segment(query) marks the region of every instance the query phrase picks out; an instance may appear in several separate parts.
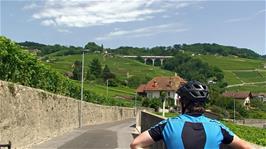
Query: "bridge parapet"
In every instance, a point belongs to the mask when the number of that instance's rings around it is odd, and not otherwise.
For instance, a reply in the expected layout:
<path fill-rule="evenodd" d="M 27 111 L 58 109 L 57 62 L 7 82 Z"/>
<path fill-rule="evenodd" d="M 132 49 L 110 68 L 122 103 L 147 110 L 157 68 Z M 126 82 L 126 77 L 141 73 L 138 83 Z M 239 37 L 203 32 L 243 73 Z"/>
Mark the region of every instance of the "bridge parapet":
<path fill-rule="evenodd" d="M 174 56 L 139 56 L 144 59 L 144 63 L 146 64 L 148 59 L 151 59 L 152 61 L 152 65 L 154 66 L 156 58 L 157 59 L 159 59 L 161 63 L 161 67 L 163 64 L 164 59 L 174 58 L 172 57 Z M 128 58 L 136 58 L 139 57 L 134 55 L 132 56 L 128 55 L 125 55 L 121 57 Z"/>

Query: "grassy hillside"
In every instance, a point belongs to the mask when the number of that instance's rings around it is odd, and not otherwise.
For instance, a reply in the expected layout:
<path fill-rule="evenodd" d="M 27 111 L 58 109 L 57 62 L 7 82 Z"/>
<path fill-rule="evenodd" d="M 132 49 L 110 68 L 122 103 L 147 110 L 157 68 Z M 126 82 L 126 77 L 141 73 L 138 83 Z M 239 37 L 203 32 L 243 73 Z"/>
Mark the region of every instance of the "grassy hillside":
<path fill-rule="evenodd" d="M 225 77 L 226 82 L 230 85 L 246 83 L 262 82 L 266 82 L 266 69 L 263 67 L 266 62 L 262 60 L 258 59 L 251 59 L 241 58 L 233 56 L 229 56 L 225 57 L 224 56 L 204 55 L 198 55 L 196 57 L 208 63 L 213 66 L 216 66 L 223 70 Z M 242 86 L 238 87 L 229 87 L 228 90 L 238 90 L 258 92 L 266 92 L 266 84 L 260 83 L 256 84 L 246 84 Z"/>
<path fill-rule="evenodd" d="M 104 56 L 100 54 L 95 54 L 87 53 L 89 54 L 85 54 L 85 57 L 84 72 L 87 72 L 88 67 L 90 63 L 94 58 L 98 58 L 101 62 L 103 67 L 106 63 L 107 64 L 111 71 L 116 75 L 119 80 L 123 80 L 127 79 L 127 76 L 131 77 L 134 76 L 138 76 L 143 77 L 152 78 L 156 76 L 170 76 L 174 75 L 174 73 L 169 71 L 163 70 L 157 67 L 153 67 L 142 63 L 135 60 L 124 58 L 116 56 Z M 50 55 L 49 56 L 52 61 L 48 63 L 52 68 L 62 73 L 68 72 L 73 70 L 72 65 L 76 60 L 81 60 L 81 55 L 56 56 L 51 56 L 54 54 Z M 135 91 L 135 89 L 124 87 L 109 87 L 108 95 L 111 96 L 121 96 L 126 95 L 133 96 Z M 85 82 L 85 84 L 84 84 L 86 88 L 95 92 L 101 95 L 107 95 L 106 86 L 90 82 Z M 76 83 L 80 83 L 77 80 Z"/>
<path fill-rule="evenodd" d="M 262 61 L 264 60 L 254 59 L 250 59 L 242 58 L 231 56 L 224 57 L 224 56 L 206 55 L 198 55 L 197 58 L 198 56 L 201 60 L 205 61 L 214 66 L 217 66 L 224 70 L 250 70 L 259 69 L 263 69 L 263 64 L 266 63 Z"/>

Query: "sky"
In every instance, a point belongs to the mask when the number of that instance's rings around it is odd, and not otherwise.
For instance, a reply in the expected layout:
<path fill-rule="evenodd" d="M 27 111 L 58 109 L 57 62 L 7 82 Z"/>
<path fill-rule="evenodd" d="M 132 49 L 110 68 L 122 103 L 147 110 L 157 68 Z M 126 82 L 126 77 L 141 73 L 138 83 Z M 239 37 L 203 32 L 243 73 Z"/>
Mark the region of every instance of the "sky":
<path fill-rule="evenodd" d="M 71 45 L 84 47 L 87 42 L 95 42 L 98 44 L 102 44 L 107 48 L 116 48 L 122 46 L 151 47 L 158 46 L 170 46 L 175 44 L 214 43 L 242 48 L 248 48 L 260 54 L 266 54 L 266 18 L 266 4 L 265 0 L 259 1 L 220 1 L 214 0 L 210 1 L 194 0 L 196 1 L 172 0 L 69 0 L 5 0 L 1 0 L 1 10 L 1 34 L 17 42 L 30 41 L 48 44 L 60 44 L 68 46 Z"/>

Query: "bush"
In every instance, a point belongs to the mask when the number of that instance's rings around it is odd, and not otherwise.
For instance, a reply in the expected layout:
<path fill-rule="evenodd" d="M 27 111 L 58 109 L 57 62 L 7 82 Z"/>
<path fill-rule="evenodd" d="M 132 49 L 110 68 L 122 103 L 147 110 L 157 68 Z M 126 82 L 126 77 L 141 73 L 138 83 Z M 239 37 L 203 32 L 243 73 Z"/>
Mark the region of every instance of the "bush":
<path fill-rule="evenodd" d="M 148 107 L 153 108 L 156 110 L 160 107 L 162 107 L 162 103 L 161 99 L 155 98 L 150 99 L 148 98 L 143 98 L 142 102 L 142 106 L 144 107 Z"/>

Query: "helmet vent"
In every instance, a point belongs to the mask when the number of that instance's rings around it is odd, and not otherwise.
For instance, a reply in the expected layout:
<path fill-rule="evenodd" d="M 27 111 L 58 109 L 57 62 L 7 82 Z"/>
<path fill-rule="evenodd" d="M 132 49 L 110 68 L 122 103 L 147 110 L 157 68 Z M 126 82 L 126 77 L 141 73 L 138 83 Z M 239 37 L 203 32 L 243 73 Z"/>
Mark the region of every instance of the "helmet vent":
<path fill-rule="evenodd" d="M 198 84 L 194 84 L 193 86 L 198 89 L 202 89 L 201 88 Z"/>
<path fill-rule="evenodd" d="M 204 96 L 204 93 L 202 91 L 198 92 L 202 95 L 200 96 Z"/>
<path fill-rule="evenodd" d="M 191 93 L 194 97 L 197 97 L 198 96 L 197 93 L 196 94 L 193 90 Z"/>

